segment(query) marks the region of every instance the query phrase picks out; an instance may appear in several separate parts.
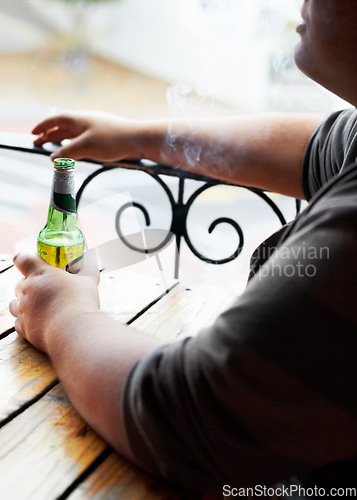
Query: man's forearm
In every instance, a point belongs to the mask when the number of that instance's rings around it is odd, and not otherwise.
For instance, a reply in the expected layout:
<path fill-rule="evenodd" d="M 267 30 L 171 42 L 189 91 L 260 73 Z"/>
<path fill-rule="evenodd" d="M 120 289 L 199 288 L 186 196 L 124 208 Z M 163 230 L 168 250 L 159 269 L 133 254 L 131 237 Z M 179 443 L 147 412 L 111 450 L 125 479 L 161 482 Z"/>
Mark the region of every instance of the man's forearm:
<path fill-rule="evenodd" d="M 302 198 L 302 168 L 304 156 L 309 139 L 323 118 L 321 115 L 301 114 L 292 115 L 280 114 L 263 114 L 261 115 L 243 115 L 221 118 L 166 120 L 143 122 L 140 133 L 135 138 L 135 147 L 140 155 L 155 161 L 178 167 L 238 184 L 261 188 L 280 193 Z"/>
<path fill-rule="evenodd" d="M 57 320 L 51 323 L 52 332 L 47 335 L 48 353 L 53 362 L 59 377 L 72 403 L 85 420 L 108 442 L 122 454 L 133 461 L 132 455 L 126 439 L 121 412 L 121 399 L 123 386 L 127 375 L 138 359 L 152 349 L 160 344 L 158 340 L 139 333 L 117 322 L 104 313 L 100 312 L 86 313 L 78 315 L 59 315 Z"/>

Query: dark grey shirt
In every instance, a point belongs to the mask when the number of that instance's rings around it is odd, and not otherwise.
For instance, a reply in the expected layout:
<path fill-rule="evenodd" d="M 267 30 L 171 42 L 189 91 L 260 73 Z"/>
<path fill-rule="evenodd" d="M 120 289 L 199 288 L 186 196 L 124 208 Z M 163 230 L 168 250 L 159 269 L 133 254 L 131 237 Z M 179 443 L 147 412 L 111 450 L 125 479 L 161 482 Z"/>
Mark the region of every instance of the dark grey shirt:
<path fill-rule="evenodd" d="M 295 475 L 305 474 L 331 464 L 342 463 L 357 457 L 357 300 L 357 168 L 353 165 L 357 155 L 356 131 L 357 115 L 355 109 L 333 114 L 314 134 L 307 150 L 304 169 L 304 188 L 310 205 L 280 236 L 273 254 L 259 269 L 255 269 L 245 291 L 228 310 L 218 317 L 213 325 L 199 332 L 197 336 L 158 349 L 150 353 L 137 364 L 128 377 L 123 402 L 126 429 L 130 444 L 139 464 L 150 472 L 190 488 L 222 490 L 223 485 L 242 487 L 273 484 Z"/>

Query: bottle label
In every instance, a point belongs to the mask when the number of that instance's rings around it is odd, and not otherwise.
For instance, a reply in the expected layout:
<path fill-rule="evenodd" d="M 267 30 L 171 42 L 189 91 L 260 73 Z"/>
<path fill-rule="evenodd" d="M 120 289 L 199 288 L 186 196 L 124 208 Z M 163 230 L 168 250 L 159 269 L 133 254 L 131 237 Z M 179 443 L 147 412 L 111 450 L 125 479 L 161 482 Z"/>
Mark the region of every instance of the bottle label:
<path fill-rule="evenodd" d="M 73 172 L 64 172 L 58 173 L 56 172 L 54 176 L 53 181 L 52 191 L 50 203 L 53 208 L 58 211 L 71 214 L 76 213 L 76 201 L 74 195 L 74 191 Z"/>
<path fill-rule="evenodd" d="M 76 201 L 71 194 L 66 194 L 55 192 L 52 193 L 51 202 L 51 206 L 58 211 L 66 213 L 76 214 Z"/>

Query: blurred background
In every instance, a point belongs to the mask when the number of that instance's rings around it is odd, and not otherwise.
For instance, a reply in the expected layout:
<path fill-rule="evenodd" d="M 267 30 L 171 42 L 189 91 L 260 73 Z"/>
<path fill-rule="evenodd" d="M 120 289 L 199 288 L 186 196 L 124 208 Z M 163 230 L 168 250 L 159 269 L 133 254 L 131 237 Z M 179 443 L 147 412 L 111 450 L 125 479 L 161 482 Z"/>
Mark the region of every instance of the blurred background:
<path fill-rule="evenodd" d="M 295 28 L 299 18 L 300 0 L 140 0 L 10 0 L 0 0 L 0 130 L 16 130 L 28 132 L 34 123 L 44 116 L 62 109 L 100 109 L 126 115 L 148 116 L 169 113 L 175 105 L 175 84 L 179 103 L 182 107 L 182 83 L 187 85 L 188 107 L 201 106 L 206 99 L 208 107 L 226 108 L 238 112 L 261 110 L 297 110 L 326 111 L 338 105 L 333 97 L 300 74 L 293 64 L 293 49 L 298 38 Z M 168 87 L 172 88 L 170 103 L 167 99 Z M 194 95 L 198 102 L 191 102 Z"/>
<path fill-rule="evenodd" d="M 228 114 L 261 111 L 307 111 L 327 113 L 347 105 L 305 77 L 296 68 L 293 61 L 293 51 L 298 38 L 295 29 L 300 19 L 301 0 L 156 0 L 10 0 L 0 0 L 0 141 L 9 140 L 9 133 L 28 134 L 36 123 L 46 116 L 67 109 L 97 109 L 129 117 L 192 116 L 199 114 Z M 52 172 L 47 158 L 24 158 L 1 151 L 0 160 L 0 253 L 18 251 L 39 230 L 45 221 Z M 216 212 L 216 203 L 236 207 L 237 195 L 230 191 L 212 190 L 202 202 L 202 213 Z M 148 191 L 144 178 L 133 178 L 126 172 L 119 182 L 130 191 L 133 185 L 143 193 Z M 254 244 L 275 228 L 276 222 L 267 221 L 262 231 L 255 232 Z M 233 274 L 228 266 L 226 272 L 217 271 L 224 281 Z M 280 203 L 291 212 L 289 202 L 282 197 Z M 200 274 L 211 277 L 213 270 L 205 268 Z M 261 223 L 259 208 L 254 208 L 255 219 Z M 30 145 L 32 137 L 23 135 L 23 140 Z M 248 226 L 255 229 L 256 223 L 249 218 Z M 84 175 L 79 168 L 78 176 Z M 194 231 L 200 235 L 199 227 Z"/>

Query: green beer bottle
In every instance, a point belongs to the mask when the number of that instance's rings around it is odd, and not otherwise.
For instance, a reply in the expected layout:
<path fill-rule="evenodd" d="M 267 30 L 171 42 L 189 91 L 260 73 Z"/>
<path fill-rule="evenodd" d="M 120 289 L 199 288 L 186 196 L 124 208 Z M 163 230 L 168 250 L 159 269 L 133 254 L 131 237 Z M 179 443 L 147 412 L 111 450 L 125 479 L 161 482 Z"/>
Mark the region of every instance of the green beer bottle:
<path fill-rule="evenodd" d="M 75 164 L 74 160 L 67 158 L 59 158 L 54 160 L 54 168 L 51 197 L 48 214 L 47 223 L 38 235 L 37 246 L 38 254 L 47 262 L 53 266 L 65 269 L 66 265 L 81 256 L 84 251 L 84 240 L 83 235 L 77 224 L 75 192 L 74 181 L 74 170 Z"/>

